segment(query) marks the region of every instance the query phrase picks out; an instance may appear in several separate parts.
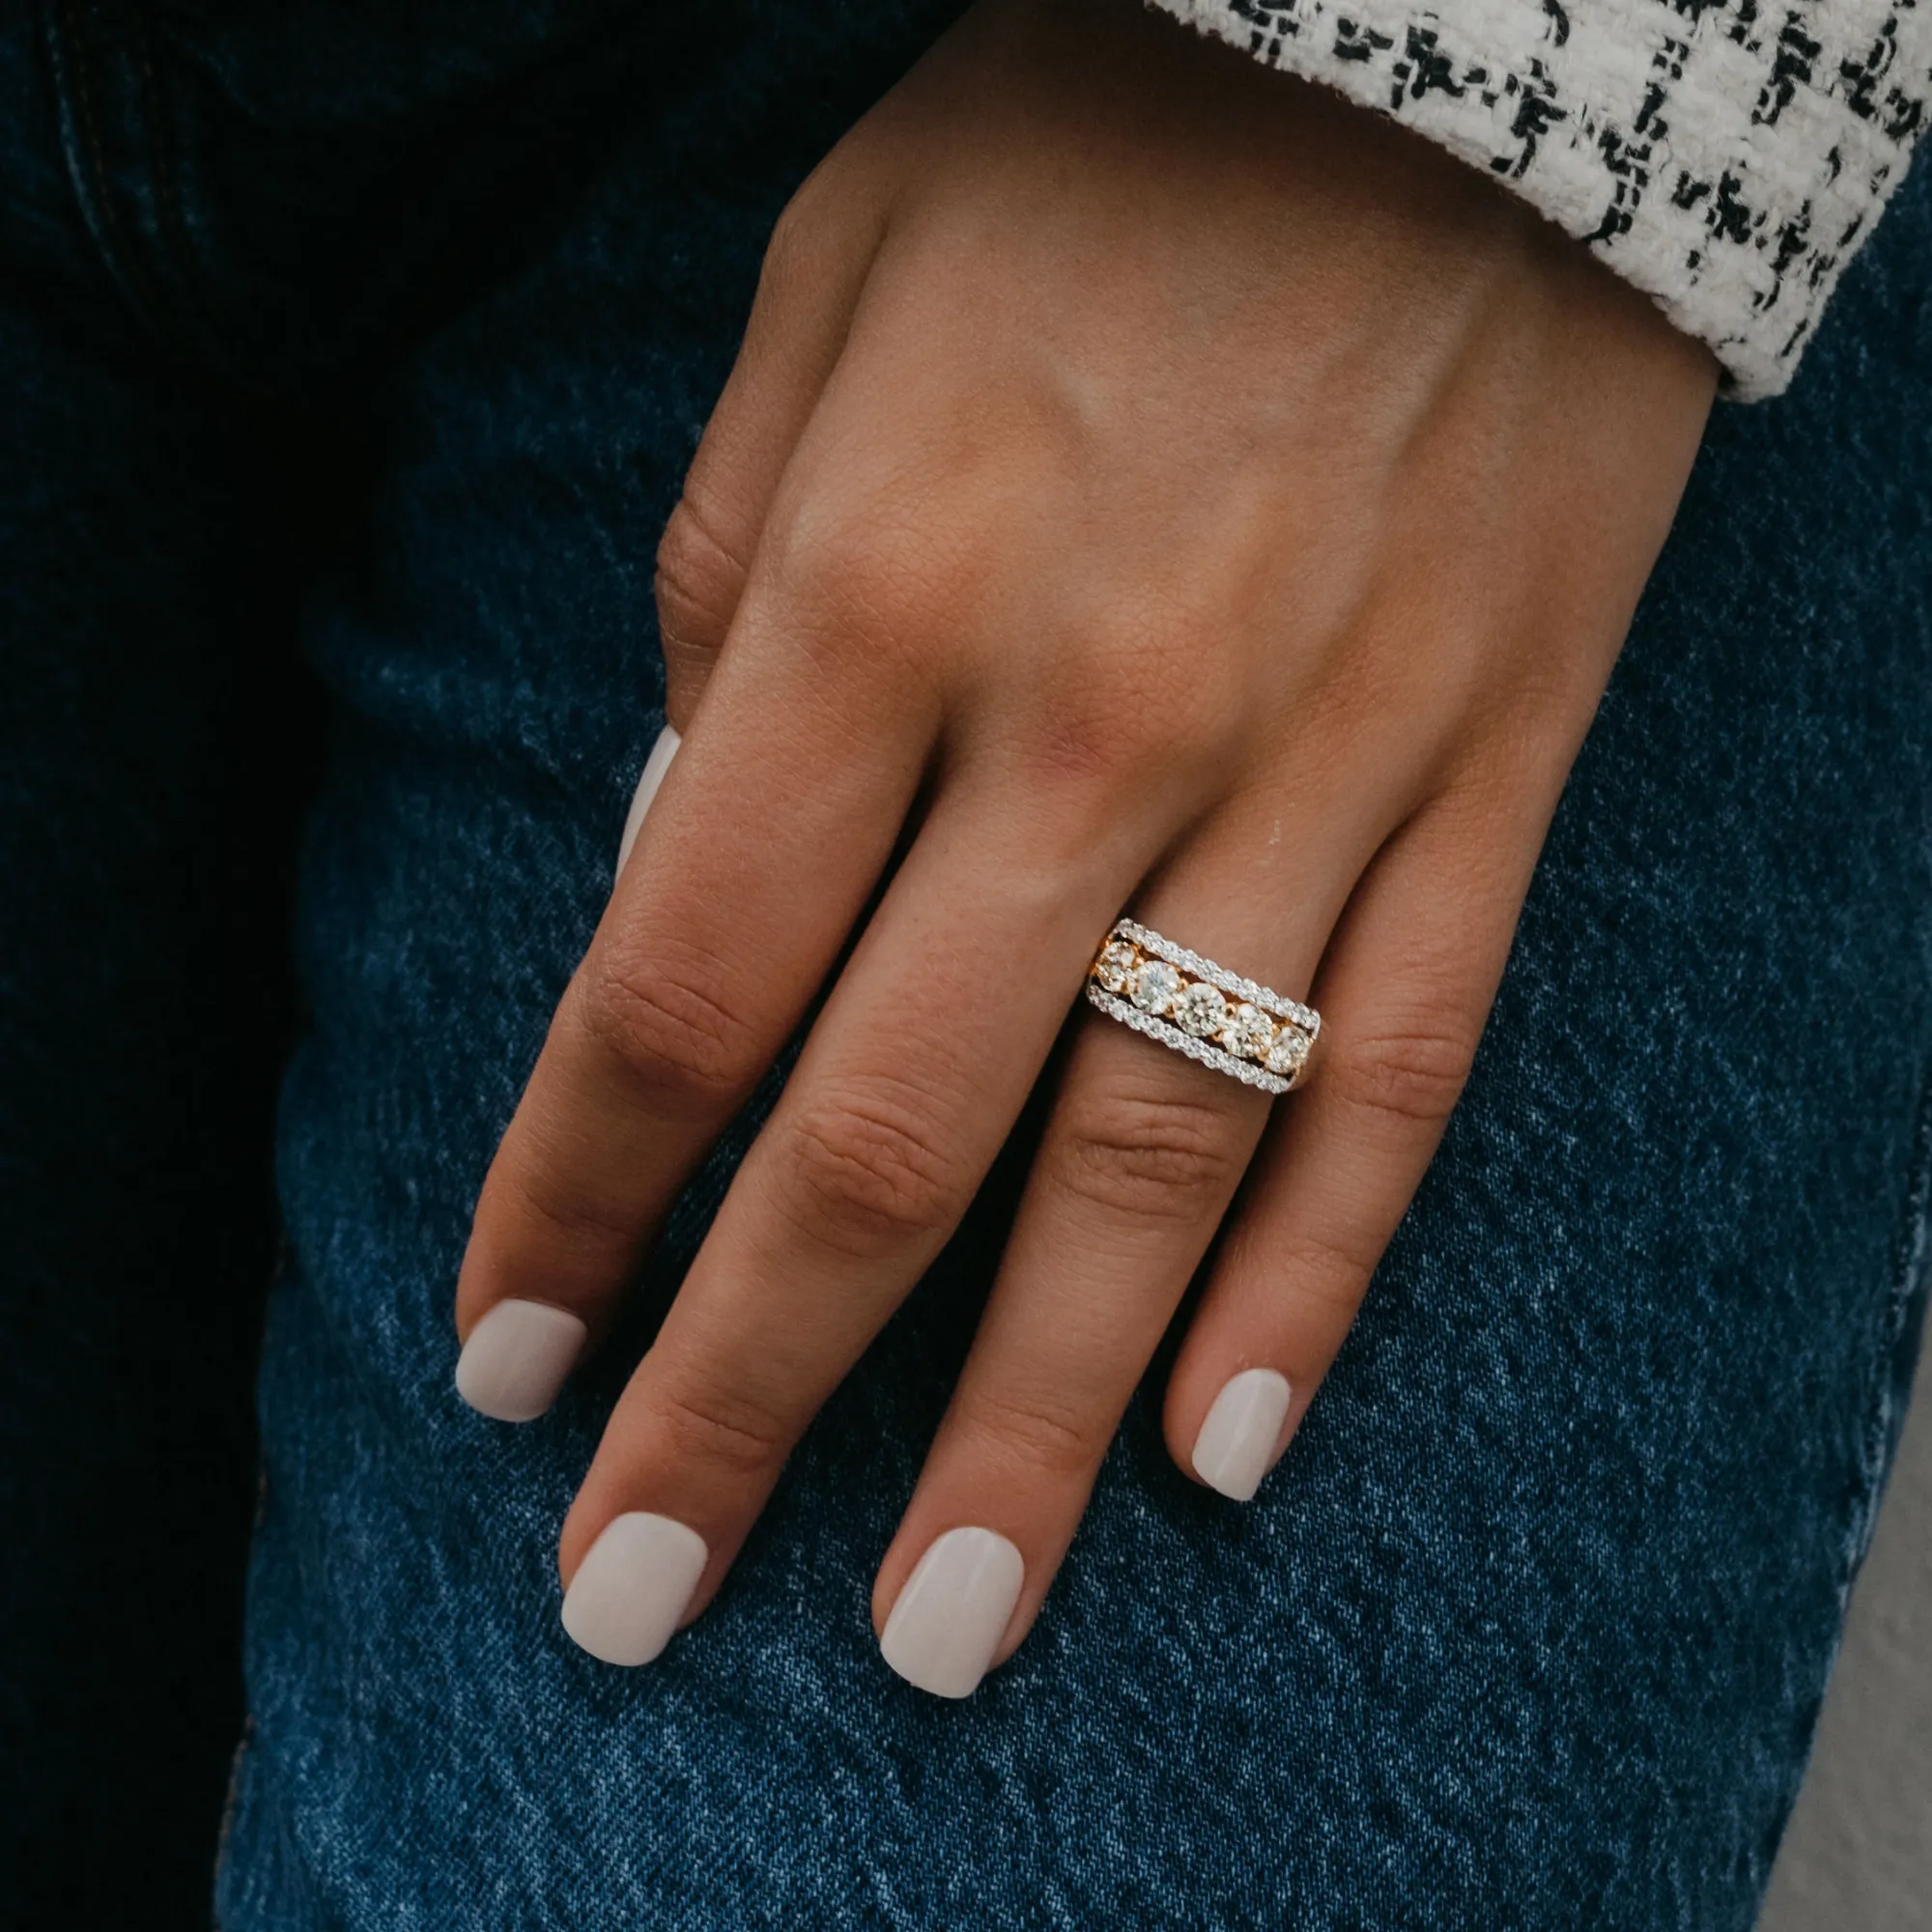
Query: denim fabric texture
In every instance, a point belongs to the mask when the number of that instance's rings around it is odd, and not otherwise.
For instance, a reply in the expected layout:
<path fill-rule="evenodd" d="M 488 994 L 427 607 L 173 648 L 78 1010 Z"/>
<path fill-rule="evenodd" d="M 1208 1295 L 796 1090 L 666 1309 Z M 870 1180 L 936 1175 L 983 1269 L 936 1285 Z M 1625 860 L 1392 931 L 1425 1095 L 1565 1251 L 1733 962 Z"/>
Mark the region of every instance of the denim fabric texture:
<path fill-rule="evenodd" d="M 662 720 L 651 552 L 742 328 L 769 224 L 799 179 L 945 19 L 915 4 L 420 6 L 183 0 L 11 14 L 1 25 L 0 478 L 6 1217 L 1 1702 L 9 1723 L 0 1886 L 30 1924 L 165 1923 L 130 1881 L 120 1919 L 72 1908 L 105 1873 L 46 1868 L 58 1832 L 143 1790 L 178 1827 L 202 1802 L 242 1516 L 250 1295 L 269 1272 L 264 1093 L 283 1037 L 285 822 L 323 719 L 327 764 L 300 835 L 294 945 L 303 1008 L 273 1153 L 284 1239 L 259 1375 L 262 1488 L 247 1587 L 246 1723 L 219 1861 L 223 1932 L 616 1932 L 616 1928 L 1099 1927 L 1745 1932 L 1770 1868 L 1906 1397 L 1925 1291 L 1932 1108 L 1932 182 L 1907 182 L 1784 401 L 1720 412 L 1549 841 L 1471 1087 L 1345 1351 L 1285 1463 L 1245 1510 L 1184 1480 L 1160 1443 L 1156 1363 L 1033 1635 L 964 1705 L 923 1697 L 884 1668 L 868 1622 L 868 1588 L 963 1353 L 1026 1156 L 1024 1128 L 948 1253 L 812 1428 L 712 1609 L 646 1670 L 598 1665 L 558 1630 L 554 1537 L 608 1411 L 755 1127 L 755 1105 L 691 1188 L 620 1331 L 539 1424 L 493 1425 L 454 1397 L 451 1293 L 479 1179 L 603 903 L 629 793 Z"/>

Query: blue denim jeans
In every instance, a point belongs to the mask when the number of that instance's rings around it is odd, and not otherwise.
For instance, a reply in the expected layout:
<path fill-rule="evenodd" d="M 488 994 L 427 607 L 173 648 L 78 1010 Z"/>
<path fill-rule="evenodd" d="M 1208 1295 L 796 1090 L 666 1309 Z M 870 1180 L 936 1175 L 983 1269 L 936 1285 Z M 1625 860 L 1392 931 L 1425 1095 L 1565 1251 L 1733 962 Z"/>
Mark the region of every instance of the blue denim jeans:
<path fill-rule="evenodd" d="M 1182 1479 L 1160 1444 L 1154 1365 L 1034 1634 L 967 1704 L 924 1698 L 880 1663 L 867 1589 L 959 1363 L 1027 1155 L 1025 1125 L 955 1241 L 808 1435 L 715 1606 L 648 1670 L 600 1666 L 558 1631 L 554 1536 L 607 1413 L 756 1124 L 755 1104 L 689 1192 L 619 1333 L 544 1422 L 495 1426 L 454 1398 L 451 1292 L 479 1179 L 602 904 L 630 789 L 662 718 L 650 555 L 747 313 L 764 234 L 792 186 L 944 20 L 922 0 L 457 5 L 62 3 L 0 21 L 0 1186 L 6 1189 L 0 1601 L 0 1917 L 26 1926 L 198 1922 L 221 1761 L 242 1730 L 216 1887 L 224 1932 L 616 1932 L 616 1928 L 1044 1927 L 1744 1931 L 1785 1818 L 1904 1403 L 1925 1290 L 1932 1109 L 1932 182 L 1918 173 L 1856 265 L 1790 397 L 1716 415 L 1679 519 L 1556 820 L 1472 1083 L 1349 1344 L 1282 1468 L 1245 1511 Z M 262 1474 L 247 1583 L 245 1722 L 224 1690 L 252 1459 L 244 1417 L 258 1292 L 270 1267 L 267 1093 L 293 1032 L 273 1146 L 281 1237 L 258 1382 Z"/>

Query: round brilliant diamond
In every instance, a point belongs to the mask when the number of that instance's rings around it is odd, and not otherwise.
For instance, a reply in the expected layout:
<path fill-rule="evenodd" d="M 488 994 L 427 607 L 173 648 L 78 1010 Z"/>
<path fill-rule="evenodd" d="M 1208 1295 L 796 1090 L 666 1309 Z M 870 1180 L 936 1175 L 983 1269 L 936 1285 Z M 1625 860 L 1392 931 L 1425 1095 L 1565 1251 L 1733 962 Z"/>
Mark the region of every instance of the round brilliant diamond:
<path fill-rule="evenodd" d="M 1218 988 L 1205 982 L 1198 982 L 1188 986 L 1173 1003 L 1174 1016 L 1183 1030 L 1197 1037 L 1209 1037 L 1220 1030 L 1227 1013 L 1227 1002 Z"/>
<path fill-rule="evenodd" d="M 1283 1025 L 1268 1051 L 1265 1064 L 1270 1071 L 1292 1080 L 1307 1062 L 1312 1043 L 1310 1037 L 1293 1025 Z"/>
<path fill-rule="evenodd" d="M 1222 1028 L 1220 1037 L 1228 1050 L 1239 1057 L 1264 1060 L 1273 1041 L 1276 1029 L 1274 1022 L 1256 1006 L 1244 1001 L 1233 1008 Z"/>
<path fill-rule="evenodd" d="M 1134 1005 L 1149 1013 L 1164 1013 L 1180 989 L 1179 974 L 1170 965 L 1155 958 L 1143 963 L 1133 978 L 1130 994 Z"/>

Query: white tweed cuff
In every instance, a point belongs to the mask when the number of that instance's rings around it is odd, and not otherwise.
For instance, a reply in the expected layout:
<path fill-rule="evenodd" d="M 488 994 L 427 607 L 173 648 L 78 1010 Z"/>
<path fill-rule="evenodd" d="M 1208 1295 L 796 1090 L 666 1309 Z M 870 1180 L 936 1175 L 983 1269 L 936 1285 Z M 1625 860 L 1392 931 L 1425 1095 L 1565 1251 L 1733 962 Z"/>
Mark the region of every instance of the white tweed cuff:
<path fill-rule="evenodd" d="M 1152 0 L 1152 5 L 1265 61 L 1386 113 L 1494 176 L 1660 303 L 1679 327 L 1712 347 L 1741 400 L 1772 396 L 1786 385 L 1840 274 L 1904 174 L 1932 91 L 1932 0 L 1441 0 L 1440 10 L 1410 0 Z"/>

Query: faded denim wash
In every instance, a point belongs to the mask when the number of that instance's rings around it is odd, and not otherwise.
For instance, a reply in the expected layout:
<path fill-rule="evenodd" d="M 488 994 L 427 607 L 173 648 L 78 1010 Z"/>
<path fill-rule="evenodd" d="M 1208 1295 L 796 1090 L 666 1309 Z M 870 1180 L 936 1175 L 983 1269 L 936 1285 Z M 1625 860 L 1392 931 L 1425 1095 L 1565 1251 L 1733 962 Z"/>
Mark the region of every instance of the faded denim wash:
<path fill-rule="evenodd" d="M 1471 1928 L 1471 1932 L 1745 1932 L 1789 1804 L 1905 1398 L 1924 1295 L 1932 986 L 1932 182 L 1917 174 L 1854 269 L 1789 398 L 1717 413 L 1678 524 L 1559 813 L 1472 1085 L 1350 1341 L 1281 1471 L 1241 1510 L 1181 1478 L 1158 1439 L 1156 1365 L 1033 1635 L 966 1705 L 922 1697 L 879 1662 L 867 1592 L 965 1347 L 1025 1153 L 1017 1143 L 958 1239 L 810 1434 L 715 1606 L 648 1670 L 599 1666 L 558 1631 L 554 1538 L 602 1421 L 753 1127 L 745 1122 L 693 1188 L 623 1329 L 543 1423 L 492 1425 L 455 1399 L 451 1291 L 478 1181 L 601 905 L 630 789 L 661 721 L 651 553 L 747 314 L 763 239 L 791 187 L 942 22 L 945 7 L 849 0 L 428 5 L 118 1 L 10 11 L 0 21 L 0 584 L 5 1236 L 0 1706 L 9 1725 L 0 1887 L 32 1923 L 180 1923 L 212 1858 L 227 1604 L 241 1556 L 253 1295 L 268 1272 L 266 1092 L 292 1018 L 280 898 L 310 772 L 294 914 L 300 1009 L 273 1154 L 283 1236 L 258 1385 L 263 1479 L 247 1585 L 246 1716 L 217 1882 L 223 1932 L 616 1932 L 616 1928 Z M 71 1846 L 114 1820 L 151 1854 L 125 1879 Z"/>

